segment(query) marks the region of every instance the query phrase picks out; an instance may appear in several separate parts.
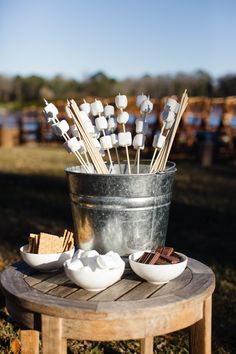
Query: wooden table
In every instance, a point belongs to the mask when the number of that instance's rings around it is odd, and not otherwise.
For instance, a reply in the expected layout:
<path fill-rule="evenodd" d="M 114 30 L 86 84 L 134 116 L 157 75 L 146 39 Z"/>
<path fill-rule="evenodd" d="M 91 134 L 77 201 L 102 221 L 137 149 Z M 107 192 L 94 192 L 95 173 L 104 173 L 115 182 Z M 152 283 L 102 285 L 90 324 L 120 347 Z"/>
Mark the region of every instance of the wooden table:
<path fill-rule="evenodd" d="M 55 273 L 41 273 L 34 271 L 21 262 L 11 266 L 4 270 L 1 275 L 1 286 L 6 299 L 6 306 L 13 319 L 34 330 L 29 332 L 22 332 L 22 353 L 38 353 L 38 344 L 37 329 L 42 331 L 43 354 L 64 354 L 67 350 L 67 338 L 82 340 L 109 341 L 114 340 L 141 339 L 141 353 L 146 354 L 153 353 L 153 336 L 161 335 L 185 328 L 190 326 L 190 346 L 192 354 L 211 354 L 211 299 L 215 284 L 214 275 L 210 268 L 193 259 L 189 259 L 188 265 L 183 274 L 176 279 L 164 285 L 153 285 L 141 280 L 128 269 L 120 281 L 103 291 L 94 293 L 83 290 L 70 282 L 63 271 Z"/>

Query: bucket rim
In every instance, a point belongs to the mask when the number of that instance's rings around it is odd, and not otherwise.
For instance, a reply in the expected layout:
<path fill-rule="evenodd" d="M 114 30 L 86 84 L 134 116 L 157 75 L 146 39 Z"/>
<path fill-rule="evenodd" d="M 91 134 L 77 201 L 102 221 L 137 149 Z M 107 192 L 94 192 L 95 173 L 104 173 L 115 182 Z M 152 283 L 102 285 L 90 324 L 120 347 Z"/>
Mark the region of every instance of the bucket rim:
<path fill-rule="evenodd" d="M 167 164 L 171 165 L 168 167 L 163 171 L 158 172 L 154 173 L 142 173 L 136 174 L 138 173 L 125 174 L 117 173 L 107 174 L 89 173 L 81 171 L 76 171 L 75 169 L 79 167 L 83 167 L 81 165 L 77 165 L 69 166 L 64 169 L 64 172 L 69 175 L 72 174 L 77 175 L 81 175 L 100 176 L 104 176 L 102 177 L 109 176 L 119 176 L 119 177 L 123 176 L 127 177 L 142 176 L 149 176 L 147 175 L 153 176 L 173 173 L 177 171 L 176 164 L 175 162 L 171 161 L 167 161 Z M 140 166 L 145 165 L 147 164 L 140 164 Z M 143 161 L 147 161 L 149 160 L 145 160 Z M 114 164 L 117 165 L 119 164 Z"/>

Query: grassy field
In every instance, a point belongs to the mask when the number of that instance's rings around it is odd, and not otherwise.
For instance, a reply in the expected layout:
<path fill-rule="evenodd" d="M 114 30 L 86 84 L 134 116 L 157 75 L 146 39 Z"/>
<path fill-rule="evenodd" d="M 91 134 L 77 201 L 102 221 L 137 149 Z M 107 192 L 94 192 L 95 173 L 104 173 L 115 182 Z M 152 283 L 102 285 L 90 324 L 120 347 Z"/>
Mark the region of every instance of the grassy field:
<path fill-rule="evenodd" d="M 226 354 L 236 352 L 236 346 L 234 333 L 235 327 L 236 290 L 235 251 L 236 213 L 236 166 L 234 162 L 216 165 L 210 168 L 205 169 L 195 162 L 185 162 L 176 160 L 178 171 L 176 176 L 167 239 L 167 244 L 172 245 L 178 250 L 205 263 L 215 271 L 217 284 L 213 299 L 213 353 Z M 62 147 L 34 146 L 33 145 L 11 149 L 0 149 L 0 156 L 1 215 L 0 222 L 1 241 L 0 248 L 0 265 L 1 269 L 19 258 L 18 248 L 26 241 L 29 232 L 49 231 L 53 233 L 61 232 L 65 228 L 72 228 L 72 221 L 67 186 L 64 169 L 68 165 L 76 164 L 76 160 L 64 152 Z M 139 341 L 101 343 L 68 341 L 68 353 L 139 353 Z M 17 353 L 19 330 L 17 326 L 12 323 L 4 307 L 4 299 L 1 295 L 0 340 L 0 353 Z M 154 353 L 188 353 L 188 341 L 187 330 L 156 338 L 155 339 Z"/>

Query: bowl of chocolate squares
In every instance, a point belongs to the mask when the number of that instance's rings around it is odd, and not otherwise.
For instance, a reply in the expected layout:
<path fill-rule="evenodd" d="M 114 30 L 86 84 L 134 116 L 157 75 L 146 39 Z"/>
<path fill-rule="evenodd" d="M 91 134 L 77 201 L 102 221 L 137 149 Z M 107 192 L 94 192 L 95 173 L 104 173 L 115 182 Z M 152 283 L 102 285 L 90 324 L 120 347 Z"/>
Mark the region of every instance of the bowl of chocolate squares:
<path fill-rule="evenodd" d="M 188 260 L 187 256 L 181 253 L 177 252 L 171 247 L 157 247 L 155 251 L 148 250 L 144 251 L 140 251 L 133 253 L 129 256 L 129 263 L 132 269 L 137 275 L 145 280 L 150 283 L 155 284 L 164 284 L 174 279 L 183 273 L 187 265 Z"/>

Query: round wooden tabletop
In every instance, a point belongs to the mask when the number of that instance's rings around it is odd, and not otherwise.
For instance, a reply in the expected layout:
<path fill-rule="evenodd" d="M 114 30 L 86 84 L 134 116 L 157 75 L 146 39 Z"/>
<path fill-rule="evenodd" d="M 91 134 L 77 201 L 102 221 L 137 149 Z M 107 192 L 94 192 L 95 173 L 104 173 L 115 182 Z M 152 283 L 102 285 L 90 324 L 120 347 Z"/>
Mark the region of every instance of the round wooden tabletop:
<path fill-rule="evenodd" d="M 155 285 L 148 283 L 135 275 L 130 269 L 126 270 L 121 280 L 103 291 L 97 292 L 90 292 L 80 288 L 74 284 L 68 279 L 63 271 L 52 273 L 41 273 L 30 268 L 22 262 L 18 262 L 4 270 L 1 275 L 1 285 L 6 297 L 14 301 L 14 303 L 23 308 L 33 312 L 56 316 L 60 313 L 63 313 L 63 317 L 70 318 L 78 318 L 90 319 L 99 318 L 109 313 L 118 318 L 127 313 L 132 312 L 132 319 L 136 316 L 140 317 L 143 314 L 163 313 L 174 310 L 178 303 L 185 307 L 188 303 L 195 302 L 202 302 L 214 292 L 215 280 L 212 270 L 200 262 L 189 258 L 187 267 L 183 273 L 177 278 L 164 285 Z"/>

